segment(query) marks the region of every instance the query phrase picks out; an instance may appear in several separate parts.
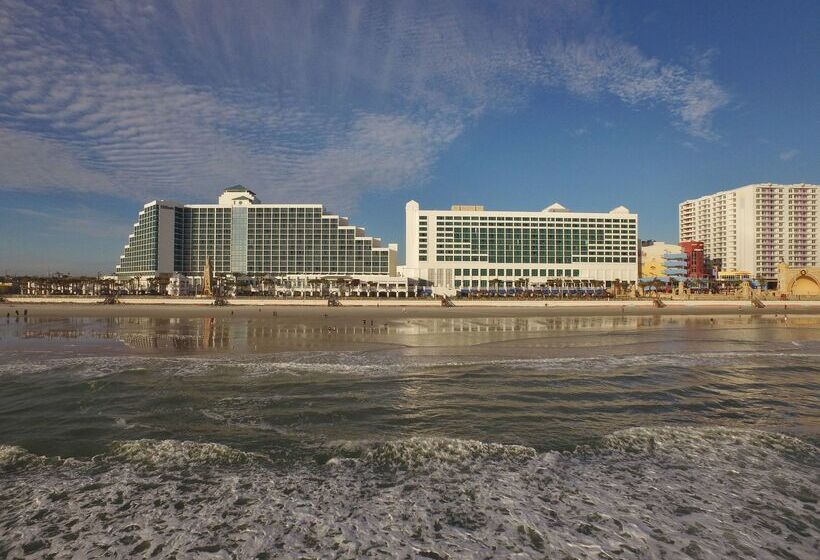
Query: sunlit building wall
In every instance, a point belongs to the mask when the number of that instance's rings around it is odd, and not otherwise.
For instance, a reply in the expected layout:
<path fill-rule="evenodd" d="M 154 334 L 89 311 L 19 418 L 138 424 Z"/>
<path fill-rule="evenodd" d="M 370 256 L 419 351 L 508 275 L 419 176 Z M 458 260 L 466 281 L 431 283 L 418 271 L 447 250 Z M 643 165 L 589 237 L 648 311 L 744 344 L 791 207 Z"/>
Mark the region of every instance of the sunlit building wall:
<path fill-rule="evenodd" d="M 176 202 L 160 200 L 145 204 L 116 268 L 117 275 L 122 278 L 179 273 L 188 276 L 201 276 L 207 258 L 211 258 L 213 272 L 219 274 L 287 276 L 297 275 L 396 276 L 397 245 L 382 246 L 380 239 L 366 235 L 363 229 L 349 224 L 347 218 L 333 214 L 326 214 L 320 204 L 261 204 L 253 192 L 241 186 L 226 188 L 216 205 L 184 205 Z"/>
<path fill-rule="evenodd" d="M 500 211 L 485 210 L 482 206 L 454 206 L 449 210 L 422 210 L 417 202 L 411 201 L 406 204 L 406 274 L 428 282 L 443 291 L 469 288 L 512 287 L 522 280 L 532 285 L 548 280 L 569 279 L 602 281 L 608 283 L 617 280 L 635 282 L 638 277 L 638 216 L 621 205 L 608 213 L 574 212 L 556 203 L 538 212 Z"/>
<path fill-rule="evenodd" d="M 750 185 L 679 203 L 679 236 L 681 242 L 702 241 L 704 245 L 704 257 L 724 271 L 749 271 L 753 277 L 773 281 L 777 276 L 777 264 L 782 261 L 791 266 L 804 267 L 817 266 L 820 261 L 820 208 L 818 198 L 820 186 L 811 184 L 780 185 L 768 183 Z"/>

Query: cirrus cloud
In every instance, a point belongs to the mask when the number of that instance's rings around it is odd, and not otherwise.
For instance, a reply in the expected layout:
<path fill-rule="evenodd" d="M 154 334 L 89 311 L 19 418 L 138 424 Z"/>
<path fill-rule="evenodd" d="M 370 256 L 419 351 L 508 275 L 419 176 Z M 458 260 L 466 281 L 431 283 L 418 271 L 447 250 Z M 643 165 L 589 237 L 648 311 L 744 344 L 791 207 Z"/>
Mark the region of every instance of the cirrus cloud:
<path fill-rule="evenodd" d="M 0 188 L 89 190 L 140 199 L 149 197 L 208 198 L 221 186 L 243 181 L 269 200 L 318 200 L 345 207 L 367 190 L 405 187 L 425 181 L 438 156 L 468 127 L 489 111 L 519 107 L 536 91 L 551 87 L 589 98 L 612 96 L 627 104 L 665 106 L 675 123 L 695 137 L 715 138 L 711 118 L 729 100 L 726 91 L 701 70 L 653 59 L 611 32 L 594 3 L 513 3 L 477 8 L 471 3 L 403 2 L 301 3 L 182 3 L 80 2 L 56 8 L 46 3 L 0 0 L 0 162 Z"/>

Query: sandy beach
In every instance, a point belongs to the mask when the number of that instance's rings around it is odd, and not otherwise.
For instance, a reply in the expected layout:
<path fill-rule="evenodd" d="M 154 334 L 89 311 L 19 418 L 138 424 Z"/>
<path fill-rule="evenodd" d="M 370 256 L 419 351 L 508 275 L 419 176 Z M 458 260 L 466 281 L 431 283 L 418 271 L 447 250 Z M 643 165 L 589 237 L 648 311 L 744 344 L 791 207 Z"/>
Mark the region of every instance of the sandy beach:
<path fill-rule="evenodd" d="M 462 305 L 451 307 L 411 305 L 369 306 L 230 305 L 221 307 L 203 304 L 122 304 L 32 303 L 0 305 L 0 352 L 35 351 L 82 353 L 229 353 L 234 354 L 301 351 L 366 351 L 393 348 L 412 349 L 416 352 L 450 356 L 482 355 L 515 357 L 588 355 L 614 343 L 611 353 L 644 351 L 638 333 L 655 331 L 659 338 L 684 353 L 692 350 L 691 343 L 676 343 L 687 338 L 689 332 L 721 331 L 720 340 L 757 332 L 758 345 L 768 345 L 785 336 L 789 340 L 816 338 L 820 315 L 818 305 L 786 303 L 784 307 L 771 305 L 760 310 L 745 302 L 700 302 L 696 305 L 647 306 L 644 302 L 600 302 L 597 306 L 563 302 L 563 306 L 529 301 L 515 306 Z M 697 343 L 699 351 L 713 345 L 712 340 Z"/>
<path fill-rule="evenodd" d="M 765 301 L 765 308 L 757 308 L 746 300 L 694 300 L 666 301 L 666 307 L 658 308 L 649 300 L 599 301 L 572 301 L 534 300 L 512 301 L 486 300 L 456 301 L 455 307 L 443 307 L 434 301 L 364 300 L 343 301 L 341 307 L 329 307 L 325 300 L 230 300 L 228 305 L 220 307 L 209 305 L 208 300 L 131 298 L 115 305 L 103 305 L 99 299 L 17 298 L 0 305 L 0 319 L 7 315 L 12 318 L 25 312 L 31 317 L 139 317 L 160 318 L 255 317 L 276 316 L 280 322 L 291 320 L 301 323 L 324 322 L 328 317 L 341 321 L 359 322 L 363 320 L 383 321 L 424 318 L 449 318 L 558 317 L 563 316 L 594 317 L 599 316 L 746 315 L 820 314 L 820 301 Z"/>

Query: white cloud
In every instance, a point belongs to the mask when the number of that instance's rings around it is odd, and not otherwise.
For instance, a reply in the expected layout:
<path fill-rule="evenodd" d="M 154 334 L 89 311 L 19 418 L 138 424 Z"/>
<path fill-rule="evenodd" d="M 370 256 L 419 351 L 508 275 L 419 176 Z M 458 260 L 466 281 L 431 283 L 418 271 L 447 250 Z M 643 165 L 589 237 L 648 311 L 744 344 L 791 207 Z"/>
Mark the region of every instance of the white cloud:
<path fill-rule="evenodd" d="M 629 104 L 664 105 L 683 128 L 696 137 L 714 137 L 710 119 L 728 100 L 722 88 L 704 74 L 654 59 L 608 32 L 591 3 L 503 4 L 478 11 L 471 3 L 395 4 L 243 3 L 241 9 L 229 3 L 148 3 L 112 2 L 64 7 L 64 14 L 48 5 L 7 0 L 0 8 L 0 188 L 63 188 L 111 193 L 137 198 L 172 197 L 209 201 L 220 186 L 240 182 L 253 186 L 265 200 L 317 200 L 347 207 L 365 190 L 401 187 L 425 180 L 438 155 L 468 126 L 488 110 L 521 106 L 535 88 L 559 87 L 586 97 L 612 95 Z"/>
<path fill-rule="evenodd" d="M 131 226 L 112 216 L 110 212 L 104 212 L 85 205 L 65 207 L 57 211 L 21 207 L 11 209 L 18 215 L 20 224 L 30 220 L 38 224 L 38 233 L 50 235 L 56 234 L 64 238 L 79 238 L 124 239 L 130 232 Z"/>
<path fill-rule="evenodd" d="M 83 190 L 101 192 L 112 192 L 112 185 L 107 175 L 84 166 L 79 155 L 73 152 L 63 143 L 41 138 L 33 134 L 9 130 L 0 128 L 0 185 L 13 189 L 41 190 L 70 188 L 76 190 Z"/>
<path fill-rule="evenodd" d="M 779 154 L 779 158 L 783 161 L 790 161 L 796 157 L 800 154 L 800 150 L 796 149 L 791 149 L 784 151 Z"/>
<path fill-rule="evenodd" d="M 570 91 L 587 96 L 593 96 L 608 93 L 629 104 L 658 103 L 668 106 L 672 113 L 678 116 L 685 129 L 693 135 L 706 138 L 714 138 L 711 123 L 711 116 L 728 102 L 728 95 L 711 79 L 690 72 L 679 66 L 662 63 L 658 60 L 644 56 L 638 48 L 611 37 L 595 37 L 577 41 L 557 42 L 546 47 L 543 52 L 545 80 L 554 80 L 558 77 Z"/>

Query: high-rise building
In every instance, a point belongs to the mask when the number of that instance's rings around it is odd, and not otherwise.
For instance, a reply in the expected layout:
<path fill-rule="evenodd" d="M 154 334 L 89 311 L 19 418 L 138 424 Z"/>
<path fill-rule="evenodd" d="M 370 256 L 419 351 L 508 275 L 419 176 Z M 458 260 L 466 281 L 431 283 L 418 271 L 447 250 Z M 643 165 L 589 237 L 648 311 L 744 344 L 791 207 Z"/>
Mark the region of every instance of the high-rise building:
<path fill-rule="evenodd" d="M 293 276 L 297 275 L 396 276 L 397 244 L 382 246 L 378 238 L 366 236 L 364 230 L 348 223 L 347 218 L 325 213 L 320 204 L 261 204 L 253 192 L 242 186 L 226 188 L 216 205 L 187 205 L 165 200 L 150 201 L 140 212 L 115 272 L 122 278 L 179 274 L 201 278 L 208 257 L 214 274 Z"/>
<path fill-rule="evenodd" d="M 818 198 L 820 186 L 809 184 L 782 185 L 769 183 L 750 185 L 682 202 L 679 206 L 679 236 L 681 242 L 702 241 L 705 259 L 718 270 L 748 272 L 753 277 L 772 282 L 777 278 L 777 264 L 782 261 L 792 266 L 816 266 L 820 260 L 820 205 Z"/>
<path fill-rule="evenodd" d="M 521 280 L 533 285 L 549 280 L 562 279 L 595 280 L 610 283 L 615 280 L 635 282 L 638 277 L 638 216 L 621 205 L 607 213 L 573 212 L 556 203 L 538 212 L 500 211 L 485 210 L 483 206 L 454 206 L 449 210 L 422 210 L 416 201 L 406 203 L 406 274 L 428 282 L 442 292 L 468 288 L 512 287 L 520 285 Z"/>

